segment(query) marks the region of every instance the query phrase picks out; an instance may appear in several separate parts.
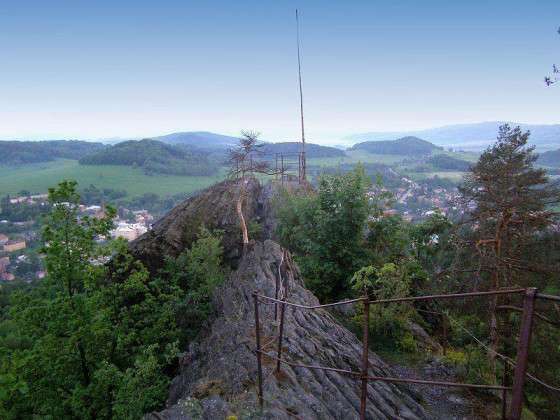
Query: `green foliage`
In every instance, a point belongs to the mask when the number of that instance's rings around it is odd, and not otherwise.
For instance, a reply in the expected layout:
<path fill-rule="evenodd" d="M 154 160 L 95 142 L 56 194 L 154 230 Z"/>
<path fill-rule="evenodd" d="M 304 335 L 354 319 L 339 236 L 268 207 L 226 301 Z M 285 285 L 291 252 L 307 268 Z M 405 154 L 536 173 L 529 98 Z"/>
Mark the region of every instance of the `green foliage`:
<path fill-rule="evenodd" d="M 125 190 L 119 190 L 108 188 L 99 189 L 95 185 L 91 184 L 90 186 L 83 189 L 80 193 L 81 199 L 81 203 L 87 205 L 91 205 L 109 202 L 113 202 L 124 197 L 126 197 L 127 193 Z"/>
<path fill-rule="evenodd" d="M 262 224 L 254 220 L 250 220 L 247 224 L 248 236 L 253 239 L 256 240 L 260 240 L 263 230 Z"/>
<path fill-rule="evenodd" d="M 370 153 L 381 154 L 389 154 L 414 156 L 430 154 L 434 151 L 441 150 L 443 149 L 429 142 L 413 136 L 408 136 L 396 140 L 382 141 L 368 141 L 356 144 L 350 150 L 363 150 Z"/>
<path fill-rule="evenodd" d="M 78 159 L 90 153 L 101 150 L 107 146 L 99 143 L 80 141 L 3 141 L 0 145 L 0 164 L 16 165 L 30 163 L 51 161 L 59 158 L 74 159 Z"/>
<path fill-rule="evenodd" d="M 112 225 L 113 210 L 109 208 L 104 219 L 78 217 L 77 206 L 79 199 L 75 182 L 66 181 L 48 192 L 53 208 L 46 222 L 44 231 L 47 277 L 38 287 L 10 295 L 10 310 L 0 324 L 0 381 L 3 385 L 0 395 L 0 418 L 138 418 L 144 413 L 160 406 L 165 399 L 169 379 L 165 372 L 169 372 L 176 360 L 180 335 L 176 322 L 176 310 L 183 294 L 175 282 L 151 278 L 144 266 L 130 255 L 125 244 L 119 241 L 100 244 L 96 240 L 101 236 L 107 237 Z M 104 264 L 110 257 L 112 263 Z"/>
<path fill-rule="evenodd" d="M 4 219 L 13 222 L 18 222 L 37 221 L 50 210 L 50 206 L 44 206 L 38 203 L 33 204 L 23 203 L 15 203 L 17 204 L 10 203 L 10 196 L 6 195 L 0 199 L 0 219 Z"/>
<path fill-rule="evenodd" d="M 354 171 L 341 175 L 325 175 L 320 178 L 317 194 L 295 196 L 287 193 L 282 197 L 277 210 L 279 220 L 278 233 L 281 243 L 295 252 L 308 287 L 323 301 L 339 299 L 350 294 L 350 279 L 352 274 L 366 263 L 366 252 L 363 246 L 366 222 L 370 212 L 370 204 L 366 194 L 369 181 L 361 167 L 357 167 Z"/>
<path fill-rule="evenodd" d="M 399 302 L 392 304 L 378 304 L 370 306 L 370 335 L 376 349 L 395 349 L 405 352 L 411 352 L 416 350 L 416 343 L 408 327 L 408 323 L 416 314 L 411 304 Z M 352 279 L 352 286 L 355 291 L 362 293 L 366 293 L 374 300 L 406 297 L 410 296 L 410 277 L 406 271 L 392 263 L 388 263 L 379 268 L 371 266 L 365 267 L 356 272 Z M 356 325 L 361 324 L 363 320 L 363 310 L 353 319 Z"/>
<path fill-rule="evenodd" d="M 426 164 L 427 163 L 432 166 L 436 170 L 442 170 L 459 171 L 464 172 L 469 170 L 471 166 L 471 163 L 467 161 L 450 156 L 446 154 L 439 154 L 433 156 L 426 160 Z"/>
<path fill-rule="evenodd" d="M 214 174 L 218 169 L 216 163 L 209 160 L 207 154 L 191 148 L 170 145 L 156 140 L 145 139 L 140 141 L 125 141 L 109 148 L 81 158 L 79 163 L 87 165 L 122 165 L 142 167 L 146 173 L 159 173 L 181 175 L 189 175 L 204 176 Z"/>
<path fill-rule="evenodd" d="M 367 244 L 372 253 L 373 262 L 378 266 L 388 261 L 395 261 L 408 255 L 410 245 L 409 228 L 399 215 L 385 217 L 379 214 L 368 222 Z"/>
<path fill-rule="evenodd" d="M 448 349 L 446 354 L 443 358 L 443 362 L 455 368 L 461 380 L 469 383 L 480 384 L 491 384 L 495 383 L 486 352 L 476 345 L 470 344 L 460 350 L 454 349 Z"/>
<path fill-rule="evenodd" d="M 223 255 L 222 240 L 223 232 L 219 231 L 211 232 L 202 226 L 197 239 L 189 249 L 185 251 L 175 259 L 169 258 L 163 271 L 164 277 L 170 279 L 175 283 L 179 284 L 186 293 L 177 311 L 177 322 L 184 336 L 183 339 L 190 340 L 197 336 L 205 322 L 213 313 L 211 298 L 215 289 L 222 284 L 225 278 L 225 274 L 222 262 Z"/>
<path fill-rule="evenodd" d="M 261 152 L 268 156 L 273 156 L 276 154 L 293 155 L 298 154 L 301 150 L 301 142 L 280 142 L 278 143 L 266 143 L 262 148 Z M 323 146 L 311 143 L 306 143 L 306 159 L 321 158 L 345 157 L 345 153 L 343 150 L 333 147 Z"/>

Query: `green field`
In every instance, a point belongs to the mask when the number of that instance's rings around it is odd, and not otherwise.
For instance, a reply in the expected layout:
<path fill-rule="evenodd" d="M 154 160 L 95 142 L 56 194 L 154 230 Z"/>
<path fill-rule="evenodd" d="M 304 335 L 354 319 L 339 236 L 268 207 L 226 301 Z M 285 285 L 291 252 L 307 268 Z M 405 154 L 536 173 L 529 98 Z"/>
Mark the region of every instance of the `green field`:
<path fill-rule="evenodd" d="M 389 165 L 398 164 L 408 157 L 407 156 L 386 154 L 373 154 L 358 150 L 346 151 L 346 156 L 342 157 L 322 158 L 312 158 L 307 160 L 307 164 L 315 166 L 328 167 L 336 166 L 340 164 L 370 163 L 379 163 Z"/>
<path fill-rule="evenodd" d="M 106 165 L 80 165 L 76 160 L 57 160 L 57 161 L 16 166 L 0 166 L 0 196 L 8 194 L 16 194 L 20 191 L 25 190 L 35 193 L 44 193 L 50 187 L 65 179 L 72 179 L 77 181 L 82 188 L 92 184 L 99 188 L 109 188 L 119 190 L 126 190 L 130 199 L 148 192 L 155 193 L 162 197 L 179 193 L 190 193 L 207 187 L 224 179 L 226 170 L 224 167 L 217 176 L 182 176 L 158 174 L 154 175 L 146 175 L 141 168 L 136 168 L 128 166 Z M 372 163 L 379 163 L 403 169 L 416 179 L 421 179 L 437 175 L 441 177 L 459 181 L 464 173 L 458 172 L 436 172 L 414 173 L 402 161 L 408 157 L 402 155 L 372 154 L 362 151 L 346 151 L 347 156 L 334 158 L 316 158 L 308 159 L 308 166 L 335 167 L 341 164 Z M 461 154 L 444 152 L 456 157 L 472 160 L 477 157 L 473 154 Z"/>
<path fill-rule="evenodd" d="M 179 176 L 158 174 L 151 176 L 145 174 L 142 169 L 125 166 L 95 165 L 80 165 L 76 160 L 58 160 L 52 162 L 14 166 L 0 166 L 0 196 L 8 194 L 17 194 L 20 190 L 25 190 L 35 193 L 45 193 L 49 187 L 55 186 L 60 181 L 66 179 L 76 180 L 80 187 L 86 187 L 92 184 L 99 188 L 110 188 L 120 190 L 127 190 L 129 198 L 141 195 L 148 192 L 155 193 L 162 197 L 178 193 L 189 193 L 207 187 L 225 178 L 225 169 L 217 176 Z"/>

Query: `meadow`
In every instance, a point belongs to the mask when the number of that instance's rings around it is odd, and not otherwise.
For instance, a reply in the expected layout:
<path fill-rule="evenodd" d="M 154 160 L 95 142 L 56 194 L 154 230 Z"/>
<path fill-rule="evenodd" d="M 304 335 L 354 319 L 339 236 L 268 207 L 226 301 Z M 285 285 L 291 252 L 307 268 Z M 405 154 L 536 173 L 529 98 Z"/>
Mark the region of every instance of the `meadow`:
<path fill-rule="evenodd" d="M 157 174 L 153 175 L 146 175 L 141 168 L 112 165 L 81 165 L 75 160 L 57 160 L 51 162 L 13 166 L 0 166 L 0 197 L 9 194 L 16 194 L 20 191 L 25 190 L 34 193 L 43 193 L 59 182 L 66 179 L 76 180 L 82 188 L 92 184 L 99 188 L 110 188 L 118 190 L 126 190 L 129 198 L 137 197 L 149 192 L 163 196 L 181 193 L 190 193 L 207 187 L 225 178 L 225 169 L 215 176 L 181 176 Z"/>
<path fill-rule="evenodd" d="M 14 166 L 0 166 L 0 197 L 9 194 L 14 195 L 23 190 L 33 193 L 45 193 L 48 189 L 64 179 L 76 180 L 81 188 L 94 184 L 98 188 L 108 188 L 127 191 L 127 198 L 132 198 L 140 196 L 146 193 L 155 193 L 162 197 L 179 193 L 190 193 L 207 187 L 226 178 L 226 168 L 221 168 L 218 174 L 213 176 L 185 176 L 158 174 L 148 175 L 140 168 L 128 166 L 110 165 L 80 165 L 78 161 L 61 159 L 52 162 L 29 164 Z M 402 169 L 416 179 L 437 176 L 459 181 L 464 173 L 458 172 L 443 172 L 411 173 L 412 165 L 403 164 L 407 156 L 383 154 L 372 154 L 359 150 L 347 152 L 347 156 L 332 158 L 316 158 L 308 159 L 308 166 L 329 167 L 335 167 L 344 164 L 371 163 L 378 163 Z M 472 161 L 475 156 L 466 153 L 462 154 L 444 152 L 451 155 Z M 291 162 L 290 170 L 297 171 L 297 163 Z"/>

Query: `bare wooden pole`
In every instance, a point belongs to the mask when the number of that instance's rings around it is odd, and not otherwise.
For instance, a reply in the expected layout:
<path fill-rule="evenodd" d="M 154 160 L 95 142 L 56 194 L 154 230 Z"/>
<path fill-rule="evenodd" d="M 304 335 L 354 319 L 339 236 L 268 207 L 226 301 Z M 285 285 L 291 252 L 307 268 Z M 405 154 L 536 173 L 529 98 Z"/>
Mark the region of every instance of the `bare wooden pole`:
<path fill-rule="evenodd" d="M 300 182 L 304 181 L 306 178 L 305 147 L 305 134 L 304 123 L 303 100 L 302 84 L 301 65 L 300 36 L 299 29 L 299 18 L 298 11 L 296 8 L 296 16 L 297 38 L 298 71 L 299 90 L 300 102 L 300 107 L 301 129 L 301 139 L 302 143 L 301 154 L 301 167 Z"/>

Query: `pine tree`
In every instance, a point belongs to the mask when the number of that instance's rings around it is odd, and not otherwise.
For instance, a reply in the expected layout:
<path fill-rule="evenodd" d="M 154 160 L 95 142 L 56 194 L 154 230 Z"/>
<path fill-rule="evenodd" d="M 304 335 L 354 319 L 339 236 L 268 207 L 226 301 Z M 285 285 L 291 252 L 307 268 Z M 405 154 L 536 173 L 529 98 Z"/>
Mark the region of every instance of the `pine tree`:
<path fill-rule="evenodd" d="M 522 132 L 519 127 L 513 128 L 506 124 L 500 127 L 497 142 L 485 151 L 465 179 L 464 185 L 460 189 L 463 203 L 467 209 L 468 223 L 471 227 L 468 242 L 475 249 L 478 266 L 478 278 L 488 290 L 524 284 L 523 276 L 528 272 L 538 273 L 545 271 L 546 267 L 533 265 L 530 253 L 530 244 L 539 238 L 537 237 L 553 224 L 557 216 L 551 207 L 560 202 L 560 190 L 550 182 L 545 170 L 534 166 L 538 155 L 534 153 L 534 147 L 527 147 L 530 132 Z M 490 337 L 493 350 L 497 350 L 499 343 L 496 309 L 498 298 L 493 298 L 490 309 Z M 491 355 L 491 362 L 494 366 L 494 359 Z"/>

